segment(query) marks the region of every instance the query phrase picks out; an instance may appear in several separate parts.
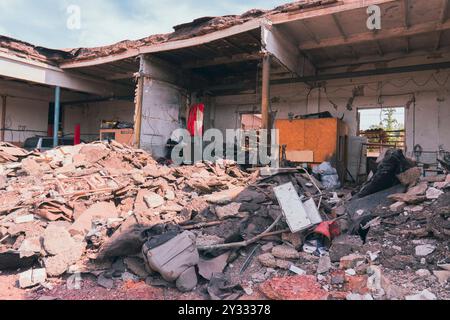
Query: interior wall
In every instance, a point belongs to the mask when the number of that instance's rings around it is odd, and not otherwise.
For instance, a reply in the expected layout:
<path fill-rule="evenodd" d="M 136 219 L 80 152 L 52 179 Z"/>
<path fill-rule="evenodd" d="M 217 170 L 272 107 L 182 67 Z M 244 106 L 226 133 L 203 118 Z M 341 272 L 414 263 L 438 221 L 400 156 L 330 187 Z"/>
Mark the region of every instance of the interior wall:
<path fill-rule="evenodd" d="M 277 112 L 277 119 L 288 119 L 291 112 L 294 116 L 329 111 L 334 117 L 341 118 L 349 127 L 351 136 L 356 136 L 358 127 L 357 122 L 357 108 L 373 108 L 401 106 L 406 107 L 406 114 L 407 154 L 411 155 L 415 144 L 420 144 L 425 151 L 437 151 L 442 144 L 445 150 L 450 150 L 450 128 L 448 124 L 450 119 L 450 70 L 441 70 L 367 77 L 361 78 L 333 80 L 321 83 L 321 88 L 310 89 L 306 84 L 301 83 L 282 85 L 272 85 L 271 90 L 271 109 Z M 260 97 L 253 94 L 245 95 L 223 96 L 216 96 L 213 106 L 214 121 L 216 128 L 222 130 L 239 128 L 239 113 L 251 111 L 260 112 Z M 347 109 L 348 100 L 353 96 L 353 89 L 357 86 L 363 86 L 363 96 L 356 97 L 351 110 Z"/>
<path fill-rule="evenodd" d="M 143 61 L 143 73 L 147 75 L 144 80 L 142 107 L 141 148 L 149 152 L 155 157 L 164 157 L 166 152 L 166 145 L 175 130 L 181 127 L 181 118 L 185 116 L 182 114 L 185 109 L 188 99 L 188 93 L 177 84 L 179 70 L 172 66 L 149 57 Z"/>
<path fill-rule="evenodd" d="M 81 124 L 81 139 L 87 142 L 98 140 L 99 138 L 99 131 L 103 120 L 108 121 L 116 121 L 129 122 L 133 123 L 134 113 L 134 103 L 131 101 L 118 100 L 116 101 L 111 101 L 95 102 L 83 104 L 64 106 L 64 134 L 69 135 L 73 135 L 76 124 Z"/>
<path fill-rule="evenodd" d="M 26 139 L 38 135 L 47 135 L 48 121 L 49 103 L 50 102 L 25 98 L 7 97 L 5 119 L 5 141 L 18 145 L 22 145 Z M 0 115 L 2 112 L 2 108 L 0 108 Z"/>

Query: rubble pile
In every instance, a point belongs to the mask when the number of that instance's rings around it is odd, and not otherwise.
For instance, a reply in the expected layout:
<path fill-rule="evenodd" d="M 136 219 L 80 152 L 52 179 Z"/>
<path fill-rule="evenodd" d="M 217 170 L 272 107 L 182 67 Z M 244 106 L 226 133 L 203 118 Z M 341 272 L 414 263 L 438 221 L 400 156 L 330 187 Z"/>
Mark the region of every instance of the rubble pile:
<path fill-rule="evenodd" d="M 194 292 L 204 298 L 218 300 L 246 298 L 293 299 L 336 299 L 359 300 L 386 299 L 433 299 L 446 297 L 449 275 L 448 246 L 450 201 L 447 193 L 450 186 L 450 176 L 421 177 L 421 172 L 413 165 L 391 168 L 398 180 L 391 179 L 384 189 L 362 197 L 358 189 L 325 189 L 320 172 L 313 176 L 303 168 L 261 169 L 250 174 L 242 171 L 233 161 L 221 160 L 177 167 L 158 164 L 148 153 L 113 142 L 61 147 L 42 154 L 31 154 L 19 161 L 1 165 L 4 183 L 0 191 L 0 270 L 20 270 L 19 286 L 48 295 L 61 280 L 69 284 L 73 276 L 93 276 L 97 286 L 114 291 L 124 283 L 144 282 L 151 287 L 175 288 L 180 292 Z"/>

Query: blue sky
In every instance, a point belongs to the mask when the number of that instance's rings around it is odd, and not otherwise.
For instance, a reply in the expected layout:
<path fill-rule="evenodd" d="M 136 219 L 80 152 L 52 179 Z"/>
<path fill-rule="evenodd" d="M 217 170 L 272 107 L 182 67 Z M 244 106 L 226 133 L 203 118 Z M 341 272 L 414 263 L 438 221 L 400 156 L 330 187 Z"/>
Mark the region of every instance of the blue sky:
<path fill-rule="evenodd" d="M 253 8 L 259 8 L 270 9 L 284 3 L 292 1 L 286 0 L 224 0 L 220 1 L 196 0 L 38 0 L 0 0 L 0 34 L 20 39 L 37 45 L 54 48 L 92 47 L 110 44 L 127 39 L 131 40 L 145 37 L 152 34 L 171 32 L 173 26 L 182 23 L 189 22 L 198 17 L 234 14 L 239 14 Z M 77 5 L 81 10 L 81 30 L 68 30 L 67 25 L 68 14 L 66 9 L 71 5 Z"/>

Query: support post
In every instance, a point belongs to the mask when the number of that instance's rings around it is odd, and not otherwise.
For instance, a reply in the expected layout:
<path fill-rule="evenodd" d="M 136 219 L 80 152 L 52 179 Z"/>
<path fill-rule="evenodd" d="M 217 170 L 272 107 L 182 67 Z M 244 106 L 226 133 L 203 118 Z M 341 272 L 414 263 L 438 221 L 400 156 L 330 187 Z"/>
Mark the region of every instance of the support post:
<path fill-rule="evenodd" d="M 76 124 L 75 127 L 74 141 L 74 145 L 79 145 L 81 142 L 81 126 L 80 124 Z"/>
<path fill-rule="evenodd" d="M 5 140 L 5 135 L 6 117 L 6 110 L 7 96 L 5 95 L 6 96 L 2 96 L 2 106 L 1 125 L 1 131 L 0 135 L 1 137 L 1 141 L 4 142 Z"/>
<path fill-rule="evenodd" d="M 56 87 L 55 90 L 55 96 L 54 115 L 54 123 L 53 142 L 53 146 L 56 147 L 58 146 L 58 139 L 60 115 L 60 107 L 61 107 L 60 103 L 61 89 L 60 87 Z"/>
<path fill-rule="evenodd" d="M 271 59 L 269 54 L 265 54 L 263 57 L 262 85 L 262 101 L 261 105 L 262 119 L 262 129 L 270 130 L 269 125 L 270 127 L 270 117 L 269 113 L 270 103 L 270 77 Z"/>
<path fill-rule="evenodd" d="M 143 96 L 144 76 L 140 75 L 137 82 L 137 85 L 135 101 L 135 108 L 134 131 L 134 141 L 135 147 L 139 149 L 141 146 L 141 141 L 142 119 L 142 108 Z"/>

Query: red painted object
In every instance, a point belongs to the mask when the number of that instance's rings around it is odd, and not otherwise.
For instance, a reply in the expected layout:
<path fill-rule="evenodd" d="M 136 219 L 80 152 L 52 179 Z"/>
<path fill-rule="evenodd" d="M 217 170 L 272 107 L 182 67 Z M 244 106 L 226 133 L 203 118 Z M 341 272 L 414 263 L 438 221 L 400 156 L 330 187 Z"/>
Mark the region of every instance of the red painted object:
<path fill-rule="evenodd" d="M 81 142 L 81 128 L 80 124 L 77 124 L 75 127 L 74 141 L 74 145 L 79 145 Z"/>
<path fill-rule="evenodd" d="M 187 129 L 191 135 L 192 136 L 203 136 L 203 127 L 204 111 L 205 107 L 204 104 L 199 104 L 193 105 L 190 109 L 188 121 L 187 125 Z"/>
<path fill-rule="evenodd" d="M 314 232 L 318 234 L 320 234 L 324 236 L 330 240 L 332 240 L 340 235 L 341 232 L 338 223 L 334 221 L 327 221 L 322 223 L 318 226 L 317 227 Z"/>

